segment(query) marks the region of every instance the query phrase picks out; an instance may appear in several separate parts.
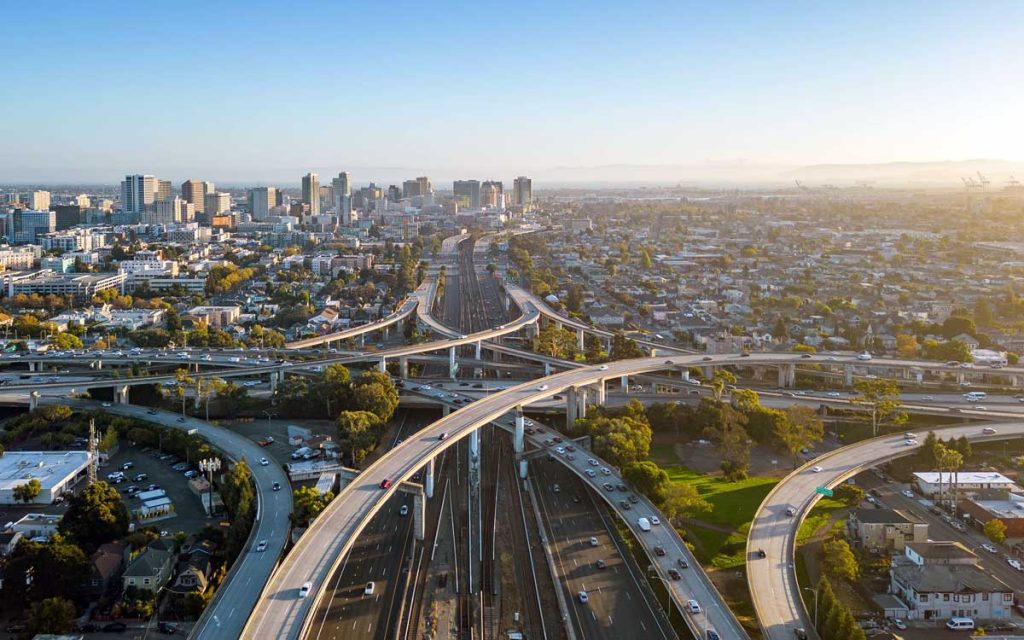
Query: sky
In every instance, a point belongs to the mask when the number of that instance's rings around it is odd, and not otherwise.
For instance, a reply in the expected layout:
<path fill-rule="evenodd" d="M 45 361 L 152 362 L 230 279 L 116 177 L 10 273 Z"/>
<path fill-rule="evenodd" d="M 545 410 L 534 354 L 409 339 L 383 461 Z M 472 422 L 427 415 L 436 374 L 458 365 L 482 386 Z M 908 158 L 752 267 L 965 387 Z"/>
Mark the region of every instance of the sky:
<path fill-rule="evenodd" d="M 993 158 L 1024 161 L 1024 2 L 606 2 L 291 2 L 83 2 L 3 2 L 5 30 L 0 59 L 0 183 L 74 181 L 116 183 L 125 173 L 149 173 L 175 180 L 194 177 L 232 183 L 295 182 L 309 169 L 327 175 L 349 169 L 356 184 L 425 172 L 440 179 L 589 174 L 591 168 L 612 165 L 779 168 L 824 163 L 872 163 Z"/>

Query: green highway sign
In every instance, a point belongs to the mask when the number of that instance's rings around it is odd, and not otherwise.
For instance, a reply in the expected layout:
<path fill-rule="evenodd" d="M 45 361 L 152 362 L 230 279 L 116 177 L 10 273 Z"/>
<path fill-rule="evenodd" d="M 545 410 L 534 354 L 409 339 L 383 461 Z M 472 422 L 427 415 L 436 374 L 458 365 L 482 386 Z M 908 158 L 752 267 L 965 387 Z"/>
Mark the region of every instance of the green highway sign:
<path fill-rule="evenodd" d="M 827 487 L 816 487 L 815 492 L 824 496 L 829 497 L 833 497 L 833 491 Z"/>

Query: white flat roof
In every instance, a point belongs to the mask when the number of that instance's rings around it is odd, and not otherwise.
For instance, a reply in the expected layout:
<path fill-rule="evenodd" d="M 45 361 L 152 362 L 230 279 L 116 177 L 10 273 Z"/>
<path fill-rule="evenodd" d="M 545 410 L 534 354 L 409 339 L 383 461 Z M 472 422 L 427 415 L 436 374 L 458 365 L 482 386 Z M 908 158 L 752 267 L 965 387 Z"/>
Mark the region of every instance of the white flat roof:
<path fill-rule="evenodd" d="M 0 458 L 0 490 L 10 490 L 34 478 L 40 481 L 44 493 L 84 470 L 90 461 L 88 451 L 39 452 L 35 451 L 6 451 Z"/>
<path fill-rule="evenodd" d="M 953 474 L 947 472 L 941 473 L 941 482 L 945 484 L 957 483 L 958 484 L 1003 484 L 1012 485 L 1013 481 L 999 473 L 995 472 L 960 472 Z M 921 481 L 930 484 L 938 484 L 940 481 L 940 474 L 937 472 L 915 472 L 913 475 Z"/>

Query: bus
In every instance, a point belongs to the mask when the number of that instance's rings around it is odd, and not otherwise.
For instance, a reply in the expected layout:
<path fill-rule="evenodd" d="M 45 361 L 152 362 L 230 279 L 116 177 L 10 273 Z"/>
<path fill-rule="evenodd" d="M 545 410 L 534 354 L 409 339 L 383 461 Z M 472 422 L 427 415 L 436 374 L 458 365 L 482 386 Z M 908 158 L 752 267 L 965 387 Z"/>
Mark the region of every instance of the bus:
<path fill-rule="evenodd" d="M 969 402 L 978 402 L 985 399 L 988 395 L 982 391 L 973 391 L 963 394 L 963 397 Z"/>

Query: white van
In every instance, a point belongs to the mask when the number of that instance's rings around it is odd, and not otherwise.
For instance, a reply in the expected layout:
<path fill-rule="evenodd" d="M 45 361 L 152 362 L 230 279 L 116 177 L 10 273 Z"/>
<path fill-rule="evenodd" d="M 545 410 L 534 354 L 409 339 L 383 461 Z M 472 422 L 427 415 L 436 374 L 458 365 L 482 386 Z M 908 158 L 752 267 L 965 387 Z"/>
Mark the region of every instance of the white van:
<path fill-rule="evenodd" d="M 651 529 L 651 524 L 649 520 L 645 517 L 641 517 L 637 519 L 637 523 L 641 530 L 648 533 Z"/>
<path fill-rule="evenodd" d="M 947 629 L 954 630 L 975 630 L 975 623 L 972 618 L 956 617 L 952 617 L 946 624 Z"/>

